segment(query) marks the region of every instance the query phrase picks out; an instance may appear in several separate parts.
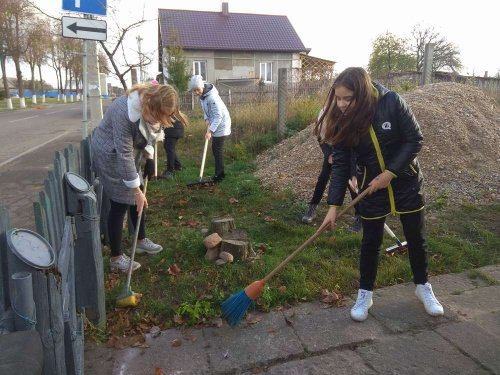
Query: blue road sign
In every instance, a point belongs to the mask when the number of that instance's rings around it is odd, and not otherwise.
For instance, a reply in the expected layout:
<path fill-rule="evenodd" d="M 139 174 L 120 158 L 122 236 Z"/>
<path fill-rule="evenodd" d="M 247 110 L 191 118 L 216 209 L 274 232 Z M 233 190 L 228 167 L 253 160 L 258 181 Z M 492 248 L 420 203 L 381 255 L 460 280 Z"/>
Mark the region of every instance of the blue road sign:
<path fill-rule="evenodd" d="M 63 0 L 62 8 L 64 10 L 77 12 L 89 14 L 106 15 L 106 0 Z"/>

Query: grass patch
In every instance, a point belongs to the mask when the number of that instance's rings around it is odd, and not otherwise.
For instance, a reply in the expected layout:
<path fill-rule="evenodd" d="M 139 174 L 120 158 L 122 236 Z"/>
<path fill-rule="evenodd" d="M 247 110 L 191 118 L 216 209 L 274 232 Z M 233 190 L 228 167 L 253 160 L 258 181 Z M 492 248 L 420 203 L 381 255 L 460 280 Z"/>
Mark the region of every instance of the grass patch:
<path fill-rule="evenodd" d="M 290 191 L 274 192 L 262 186 L 254 174 L 255 167 L 253 151 L 234 141 L 227 141 L 226 180 L 210 188 L 190 189 L 185 185 L 198 177 L 203 147 L 203 126 L 200 120 L 193 120 L 186 137 L 178 145 L 180 157 L 184 170 L 176 174 L 174 179 L 151 182 L 148 188 L 149 207 L 146 212 L 148 237 L 164 245 L 164 251 L 154 256 L 137 255 L 142 268 L 133 274 L 131 289 L 144 295 L 138 307 L 127 312 L 130 316 L 129 324 L 140 324 L 146 320 L 167 328 L 176 324 L 193 325 L 206 322 L 220 315 L 220 306 L 223 301 L 255 280 L 261 279 L 313 234 L 321 220 L 320 214 L 315 226 L 305 225 L 300 221 L 305 202 L 296 202 Z M 256 308 L 265 311 L 281 306 L 319 298 L 322 289 L 337 290 L 344 295 L 354 293 L 358 286 L 358 262 L 361 235 L 348 232 L 344 229 L 350 225 L 352 215 L 347 215 L 340 219 L 338 231 L 325 233 L 300 254 L 270 281 Z M 487 265 L 500 263 L 499 204 L 481 207 L 437 205 L 427 223 L 429 270 L 431 275 L 453 272 L 460 272 Z M 211 219 L 226 215 L 234 217 L 237 228 L 246 230 L 255 250 L 262 252 L 260 259 L 247 263 L 238 262 L 220 267 L 205 259 L 202 230 L 209 227 Z M 387 255 L 381 251 L 376 288 L 412 281 L 412 277 L 407 254 Z M 123 287 L 126 276 L 109 274 L 109 250 L 105 248 L 105 262 L 108 312 L 113 309 L 116 297 Z M 392 217 L 388 223 L 400 238 L 404 241 L 400 223 Z M 206 166 L 206 175 L 213 174 L 213 156 L 209 153 Z M 385 235 L 383 248 L 393 245 L 393 241 Z M 181 271 L 174 276 L 170 270 L 175 263 Z M 109 332 L 116 329 L 116 322 L 108 321 Z M 164 161 L 160 157 L 160 167 Z"/>

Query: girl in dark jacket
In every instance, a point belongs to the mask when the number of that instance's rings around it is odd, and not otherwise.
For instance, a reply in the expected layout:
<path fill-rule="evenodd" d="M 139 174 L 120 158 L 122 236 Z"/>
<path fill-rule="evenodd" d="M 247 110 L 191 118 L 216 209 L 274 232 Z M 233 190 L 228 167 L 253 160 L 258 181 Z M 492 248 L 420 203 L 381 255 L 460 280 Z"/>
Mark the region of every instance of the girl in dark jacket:
<path fill-rule="evenodd" d="M 360 203 L 363 231 L 360 258 L 360 288 L 358 292 L 357 300 L 350 313 L 353 320 L 362 321 L 367 318 L 369 309 L 373 303 L 372 298 L 378 263 L 378 256 L 383 237 L 385 216 L 399 214 L 408 246 L 410 263 L 416 288 L 415 293 L 417 297 L 423 304 L 427 313 L 434 316 L 443 315 L 443 308 L 434 295 L 427 277 L 426 243 L 424 235 L 424 212 L 423 179 L 416 156 L 422 146 L 423 138 L 419 125 L 407 104 L 397 93 L 389 91 L 376 83 L 372 83 L 369 76 L 363 68 L 352 67 L 343 71 L 335 80 L 322 116 L 319 121 L 325 121 L 332 126 L 327 127 L 325 139 L 333 145 L 333 164 L 328 199 L 329 209 L 322 224 L 335 228 L 337 209 L 342 204 L 350 176 L 350 163 L 352 155 L 357 159 L 358 179 L 361 190 L 369 189 L 369 193 Z"/>

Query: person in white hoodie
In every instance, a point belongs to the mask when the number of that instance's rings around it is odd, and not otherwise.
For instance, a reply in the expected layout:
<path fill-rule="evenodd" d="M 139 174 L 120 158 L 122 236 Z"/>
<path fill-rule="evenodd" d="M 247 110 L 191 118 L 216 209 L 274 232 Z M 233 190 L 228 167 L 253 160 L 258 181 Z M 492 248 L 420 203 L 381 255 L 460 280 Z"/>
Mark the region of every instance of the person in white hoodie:
<path fill-rule="evenodd" d="M 179 102 L 177 93 L 171 85 L 143 84 L 132 87 L 127 94 L 115 99 L 106 112 L 102 120 L 93 132 L 91 144 L 92 156 L 92 168 L 101 181 L 105 193 L 110 202 L 107 226 L 111 251 L 110 265 L 112 271 L 120 271 L 127 272 L 131 260 L 121 250 L 123 220 L 128 209 L 133 223 L 137 225 L 138 214 L 149 206 L 142 189 L 144 176 L 151 178 L 154 173 L 154 144 L 163 140 L 164 132 L 163 128 L 171 126 L 177 120 L 187 126 L 187 120 L 179 110 Z M 140 220 L 136 253 L 156 254 L 162 250 L 162 246 L 154 243 L 146 237 L 144 222 L 144 214 Z M 145 161 L 144 174 L 139 173 L 143 159 Z M 134 262 L 133 271 L 141 266 L 138 262 Z"/>
<path fill-rule="evenodd" d="M 193 92 L 196 96 L 200 97 L 200 103 L 204 114 L 204 118 L 207 126 L 207 131 L 205 135 L 205 139 L 212 140 L 212 150 L 215 162 L 215 168 L 214 181 L 219 182 L 225 177 L 224 164 L 224 144 L 225 138 L 231 134 L 231 118 L 228 110 L 218 93 L 218 91 L 214 85 L 209 83 L 205 83 L 201 75 L 195 75 L 191 77 L 189 85 L 189 90 Z"/>

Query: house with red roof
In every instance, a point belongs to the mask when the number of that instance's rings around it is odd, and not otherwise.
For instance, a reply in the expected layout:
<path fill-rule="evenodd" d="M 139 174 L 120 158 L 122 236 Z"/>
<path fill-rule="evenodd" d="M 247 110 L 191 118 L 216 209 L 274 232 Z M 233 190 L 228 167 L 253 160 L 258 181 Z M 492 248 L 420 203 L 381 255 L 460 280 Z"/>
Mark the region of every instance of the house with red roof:
<path fill-rule="evenodd" d="M 247 85 L 258 82 L 277 83 L 279 68 L 300 69 L 304 56 L 311 50 L 306 48 L 287 17 L 278 15 L 230 13 L 228 3 L 222 3 L 221 12 L 163 9 L 159 9 L 159 54 L 160 70 L 168 77 L 166 58 L 169 47 L 176 43 L 183 49 L 184 58 L 188 65 L 190 74 L 201 74 L 206 82 L 223 82 L 231 86 Z"/>

